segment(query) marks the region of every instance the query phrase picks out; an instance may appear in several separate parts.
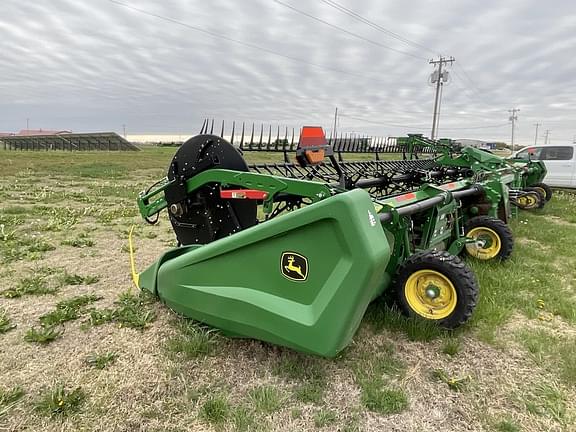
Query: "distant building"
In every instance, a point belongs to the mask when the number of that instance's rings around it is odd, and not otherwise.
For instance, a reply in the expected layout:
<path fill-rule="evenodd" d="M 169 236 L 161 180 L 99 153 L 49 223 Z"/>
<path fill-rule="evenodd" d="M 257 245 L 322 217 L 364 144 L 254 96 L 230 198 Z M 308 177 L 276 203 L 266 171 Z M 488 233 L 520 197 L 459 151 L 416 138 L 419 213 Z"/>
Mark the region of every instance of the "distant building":
<path fill-rule="evenodd" d="M 38 129 L 36 130 L 24 129 L 19 131 L 16 135 L 17 136 L 25 136 L 48 135 L 60 135 L 73 133 L 69 130 L 48 130 Z"/>
<path fill-rule="evenodd" d="M 477 148 L 485 150 L 491 150 L 496 149 L 496 143 L 494 142 L 488 142 L 483 140 L 467 139 L 455 139 L 455 141 L 463 146 L 468 146 Z"/>

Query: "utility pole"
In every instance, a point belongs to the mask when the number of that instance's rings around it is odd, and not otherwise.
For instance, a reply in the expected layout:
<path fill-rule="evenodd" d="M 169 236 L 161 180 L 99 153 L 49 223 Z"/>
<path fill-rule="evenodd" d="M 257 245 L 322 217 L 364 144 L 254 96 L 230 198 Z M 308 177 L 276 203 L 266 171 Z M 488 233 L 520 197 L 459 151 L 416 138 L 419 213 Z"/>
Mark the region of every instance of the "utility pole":
<path fill-rule="evenodd" d="M 511 113 L 511 116 L 509 117 L 509 121 L 511 121 L 511 126 L 512 124 L 511 131 L 511 142 L 512 152 L 516 151 L 515 150 L 514 139 L 515 125 L 515 121 L 518 120 L 516 113 L 520 111 L 520 109 L 513 108 L 513 109 L 507 111 Z"/>
<path fill-rule="evenodd" d="M 26 121 L 26 129 L 29 130 L 29 118 L 27 118 Z"/>
<path fill-rule="evenodd" d="M 548 144 L 549 140 L 549 136 L 551 131 L 550 130 L 546 130 L 545 135 L 545 144 Z"/>
<path fill-rule="evenodd" d="M 121 125 L 123 126 L 123 137 L 126 138 L 126 126 L 125 124 Z"/>
<path fill-rule="evenodd" d="M 338 109 L 336 106 L 335 110 L 334 121 L 333 134 L 332 134 L 335 140 L 336 138 L 336 133 L 337 123 Z"/>
<path fill-rule="evenodd" d="M 448 81 L 448 73 L 443 71 L 443 66 L 448 64 L 452 65 L 456 58 L 452 57 L 446 58 L 447 57 L 440 56 L 438 60 L 430 60 L 428 64 L 438 65 L 437 71 L 433 72 L 431 76 L 431 83 L 436 84 L 435 95 L 434 107 L 433 116 L 433 121 L 431 135 L 431 139 L 435 138 L 437 128 L 437 124 L 439 120 L 439 106 L 440 90 L 444 83 Z"/>
<path fill-rule="evenodd" d="M 540 123 L 536 123 L 534 124 L 536 128 L 535 131 L 535 136 L 534 143 L 535 147 L 537 145 L 538 129 L 541 124 Z"/>

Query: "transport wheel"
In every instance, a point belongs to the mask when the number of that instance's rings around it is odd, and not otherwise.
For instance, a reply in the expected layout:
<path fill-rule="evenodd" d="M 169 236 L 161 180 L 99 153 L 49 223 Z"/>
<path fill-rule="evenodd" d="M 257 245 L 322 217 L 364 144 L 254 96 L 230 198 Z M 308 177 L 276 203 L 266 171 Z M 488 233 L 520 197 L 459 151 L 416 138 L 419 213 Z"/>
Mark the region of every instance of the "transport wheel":
<path fill-rule="evenodd" d="M 516 199 L 515 204 L 520 208 L 526 210 L 533 209 L 538 207 L 539 199 L 540 195 L 537 192 L 533 191 L 532 192 L 524 191 L 524 193 Z"/>
<path fill-rule="evenodd" d="M 477 303 L 479 292 L 479 288 L 475 276 L 468 266 L 459 258 L 444 251 L 429 250 L 416 253 L 407 259 L 399 268 L 394 285 L 397 300 L 403 312 L 407 315 L 433 321 L 446 328 L 455 328 L 467 322 L 471 316 Z"/>
<path fill-rule="evenodd" d="M 552 197 L 553 193 L 552 188 L 548 185 L 544 183 L 538 183 L 531 185 L 532 188 L 536 188 L 538 190 L 544 195 L 545 199 L 546 202 L 550 201 Z"/>
<path fill-rule="evenodd" d="M 528 187 L 523 189 L 524 191 L 528 192 L 532 192 L 536 193 L 538 198 L 536 203 L 535 208 L 543 208 L 546 202 L 545 196 L 546 197 L 545 193 L 543 193 L 541 188 L 533 187 Z"/>
<path fill-rule="evenodd" d="M 482 260 L 490 260 L 495 259 L 504 261 L 509 258 L 512 252 L 514 243 L 513 234 L 508 225 L 499 219 L 494 218 L 487 216 L 478 216 L 468 220 L 465 226 L 465 236 L 476 241 L 473 243 L 467 243 L 464 249 L 467 254 L 475 258 Z"/>

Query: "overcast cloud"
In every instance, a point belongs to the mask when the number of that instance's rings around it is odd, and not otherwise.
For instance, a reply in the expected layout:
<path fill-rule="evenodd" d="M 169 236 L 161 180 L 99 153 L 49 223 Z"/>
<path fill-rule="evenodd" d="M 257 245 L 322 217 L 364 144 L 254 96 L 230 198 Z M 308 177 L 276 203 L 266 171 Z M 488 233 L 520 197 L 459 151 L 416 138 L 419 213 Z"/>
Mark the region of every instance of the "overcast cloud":
<path fill-rule="evenodd" d="M 118 0 L 127 5 L 282 54 L 277 55 L 216 37 L 142 13 L 107 0 L 33 0 L 1 0 L 0 13 L 0 131 L 15 131 L 24 128 L 29 117 L 31 128 L 57 128 L 77 131 L 120 130 L 125 123 L 128 133 L 195 133 L 205 116 L 229 120 L 253 120 L 291 125 L 320 124 L 330 129 L 335 106 L 341 111 L 340 130 L 385 135 L 419 132 L 429 134 L 434 91 L 427 81 L 433 69 L 425 60 L 439 53 L 456 57 L 451 83 L 444 88 L 440 136 L 510 140 L 507 109 L 520 108 L 517 136 L 524 143 L 534 142 L 534 122 L 543 123 L 539 131 L 551 130 L 551 143 L 568 142 L 576 135 L 576 0 L 492 0 L 336 1 L 380 25 L 432 50 L 405 44 L 367 26 L 317 0 L 281 0 L 287 4 L 381 44 L 423 58 L 415 58 L 358 39 L 299 14 L 272 0 L 163 0 Z"/>

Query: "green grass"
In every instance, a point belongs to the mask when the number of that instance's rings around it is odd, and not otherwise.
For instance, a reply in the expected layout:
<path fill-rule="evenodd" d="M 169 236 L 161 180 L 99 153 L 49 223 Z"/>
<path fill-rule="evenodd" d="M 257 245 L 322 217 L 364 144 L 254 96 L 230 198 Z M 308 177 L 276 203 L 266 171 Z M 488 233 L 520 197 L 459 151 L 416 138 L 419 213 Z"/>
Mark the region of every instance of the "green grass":
<path fill-rule="evenodd" d="M 376 333 L 381 333 L 384 329 L 403 334 L 411 341 L 419 341 L 428 342 L 446 335 L 450 332 L 441 328 L 435 323 L 429 320 L 424 320 L 413 317 L 406 317 L 395 307 L 390 307 L 385 299 L 381 298 L 371 303 L 365 315 L 364 322 Z"/>
<path fill-rule="evenodd" d="M 45 416 L 54 417 L 59 416 L 64 417 L 79 412 L 86 401 L 87 395 L 81 387 L 78 387 L 73 390 L 69 391 L 62 385 L 56 385 L 51 389 L 47 389 L 34 404 L 35 411 Z"/>
<path fill-rule="evenodd" d="M 576 212 L 576 200 L 553 199 L 543 210 L 531 212 L 521 212 L 520 217 L 511 222 L 516 241 L 514 254 L 511 259 L 503 263 L 481 263 L 470 260 L 469 264 L 476 273 L 482 287 L 490 287 L 483 290 L 471 324 L 476 328 L 479 336 L 486 342 L 495 343 L 495 332 L 512 317 L 513 313 L 521 313 L 529 319 L 546 320 L 558 317 L 570 324 L 576 324 L 576 300 L 569 289 L 570 281 L 576 279 L 576 261 L 574 257 L 572 245 L 576 240 L 576 225 L 559 224 L 547 219 L 553 216 L 568 221 Z"/>
<path fill-rule="evenodd" d="M 441 347 L 441 351 L 442 353 L 452 357 L 456 356 L 460 351 L 461 349 L 461 344 L 459 339 L 450 337 L 452 338 L 447 338 L 443 343 Z"/>
<path fill-rule="evenodd" d="M 215 330 L 208 328 L 188 319 L 180 318 L 175 323 L 178 333 L 167 340 L 165 345 L 168 352 L 180 358 L 191 359 L 208 356 L 214 352 L 216 348 L 218 339 Z"/>
<path fill-rule="evenodd" d="M 119 355 L 115 352 L 106 352 L 104 353 L 95 353 L 88 356 L 85 360 L 86 364 L 97 369 L 101 370 L 111 365 L 115 362 Z"/>
<path fill-rule="evenodd" d="M 41 344 L 48 344 L 61 337 L 63 333 L 62 329 L 54 327 L 31 327 L 27 332 L 24 337 L 24 341 L 31 342 Z"/>
<path fill-rule="evenodd" d="M 524 403 L 526 411 L 532 414 L 543 417 L 549 418 L 562 424 L 565 421 L 567 408 L 567 397 L 564 391 L 557 385 L 553 383 L 537 383 L 528 391 L 517 396 L 520 401 Z"/>
<path fill-rule="evenodd" d="M 16 324 L 12 323 L 12 322 L 8 314 L 4 309 L 0 308 L 0 334 L 6 333 L 11 330 L 15 328 L 16 328 Z"/>
<path fill-rule="evenodd" d="M 576 340 L 573 339 L 561 345 L 558 351 L 560 362 L 559 366 L 560 368 L 560 376 L 564 383 L 569 386 L 576 386 Z"/>
<path fill-rule="evenodd" d="M 384 387 L 378 382 L 369 382 L 362 385 L 361 403 L 369 410 L 382 415 L 388 415 L 402 412 L 403 411 L 408 408 L 409 403 L 407 394 L 402 390 L 398 388 L 392 388 Z"/>
<path fill-rule="evenodd" d="M 74 320 L 80 317 L 78 309 L 68 308 L 58 308 L 48 313 L 43 315 L 39 319 L 42 326 L 47 327 L 53 327 L 68 321 Z"/>
<path fill-rule="evenodd" d="M 25 234 L 20 235 L 13 231 L 12 231 L 7 234 L 7 229 L 4 227 L 4 234 L 2 240 L 0 243 L 0 255 L 4 264 L 7 264 L 12 262 L 21 260 L 28 261 L 32 261 L 40 259 L 44 257 L 45 252 L 55 250 L 56 247 L 39 237 Z"/>
<path fill-rule="evenodd" d="M 156 315 L 151 306 L 154 299 L 143 291 L 136 294 L 126 291 L 120 295 L 113 308 L 97 309 L 92 309 L 87 311 L 88 317 L 82 324 L 82 329 L 86 330 L 92 326 L 97 326 L 112 322 L 116 323 L 121 327 L 127 327 L 142 330 L 150 326 L 151 323 L 155 321 Z"/>
<path fill-rule="evenodd" d="M 63 240 L 60 244 L 77 248 L 82 248 L 91 247 L 95 245 L 94 239 L 91 239 L 87 233 L 80 233 L 77 237 L 70 239 Z"/>
<path fill-rule="evenodd" d="M 230 415 L 231 408 L 226 398 L 222 396 L 212 396 L 201 405 L 199 412 L 199 417 L 206 422 L 215 425 L 221 424 L 227 421 Z"/>
<path fill-rule="evenodd" d="M 114 319 L 114 309 L 106 308 L 108 309 L 91 309 L 88 313 L 88 319 L 82 323 L 82 329 L 86 329 L 92 326 L 97 326 L 102 325 L 106 323 L 112 322 Z"/>
<path fill-rule="evenodd" d="M 335 424 L 338 419 L 337 413 L 332 410 L 326 409 L 322 409 L 315 413 L 314 418 L 314 424 L 317 428 L 321 428 Z"/>
<path fill-rule="evenodd" d="M 260 386 L 249 391 L 249 397 L 256 410 L 263 413 L 268 414 L 272 413 L 280 409 L 283 401 L 283 397 L 277 388 L 270 386 Z"/>
<path fill-rule="evenodd" d="M 64 285 L 91 285 L 97 283 L 100 279 L 100 277 L 96 275 L 88 275 L 84 276 L 76 274 L 71 274 L 65 271 L 60 278 L 60 282 Z"/>
<path fill-rule="evenodd" d="M 536 330 L 521 330 L 516 334 L 516 338 L 525 348 L 528 352 L 530 357 L 537 365 L 557 373 L 557 374 L 567 386 L 576 386 L 576 357 L 574 354 L 576 351 L 576 339 L 568 339 L 558 337 L 543 329 Z"/>
<path fill-rule="evenodd" d="M 394 356 L 394 347 L 389 343 L 385 343 L 370 350 L 363 349 L 356 352 L 351 352 L 346 360 L 353 372 L 357 383 L 361 391 L 361 403 L 368 410 L 384 415 L 402 412 L 409 407 L 409 399 L 407 394 L 401 389 L 391 384 L 392 380 L 404 376 L 406 365 Z"/>
<path fill-rule="evenodd" d="M 0 293 L 3 296 L 7 298 L 18 298 L 27 295 L 52 295 L 58 292 L 58 288 L 50 286 L 44 275 L 37 275 L 35 276 L 27 277 L 20 280 L 15 288 L 7 289 L 1 292 Z"/>
<path fill-rule="evenodd" d="M 495 424 L 495 427 L 494 427 L 497 432 L 521 432 L 521 428 L 512 420 L 507 419 L 503 420 L 502 420 Z"/>
<path fill-rule="evenodd" d="M 246 432 L 251 431 L 260 430 L 259 426 L 262 426 L 263 420 L 256 417 L 253 412 L 245 407 L 241 406 L 232 409 L 230 413 L 230 417 L 235 431 L 240 432 Z"/>
<path fill-rule="evenodd" d="M 117 179 L 125 178 L 129 172 L 128 167 L 117 163 L 92 162 L 88 164 L 81 164 L 73 165 L 67 169 L 67 174 L 69 175 L 87 178 Z"/>
<path fill-rule="evenodd" d="M 113 313 L 114 321 L 119 323 L 122 326 L 141 330 L 149 326 L 156 318 L 154 311 L 148 306 L 155 300 L 152 299 L 142 292 L 138 296 L 128 292 L 120 294 L 119 300 L 116 303 L 116 307 Z"/>
<path fill-rule="evenodd" d="M 21 399 L 25 394 L 25 390 L 18 386 L 16 386 L 8 389 L 0 388 L 0 407 L 5 407 L 13 404 Z"/>
<path fill-rule="evenodd" d="M 91 294 L 92 295 L 83 295 L 58 302 L 54 310 L 41 316 L 40 319 L 42 326 L 47 327 L 53 327 L 68 321 L 74 320 L 79 318 L 83 312 L 85 306 L 101 299 L 102 297 Z"/>

